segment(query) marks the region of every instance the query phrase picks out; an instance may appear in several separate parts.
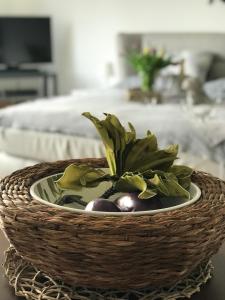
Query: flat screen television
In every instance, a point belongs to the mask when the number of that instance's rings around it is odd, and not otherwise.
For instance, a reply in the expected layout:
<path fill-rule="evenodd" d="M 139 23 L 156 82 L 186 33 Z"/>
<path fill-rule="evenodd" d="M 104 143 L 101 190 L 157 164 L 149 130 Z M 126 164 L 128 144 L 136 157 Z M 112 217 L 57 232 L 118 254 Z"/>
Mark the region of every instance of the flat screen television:
<path fill-rule="evenodd" d="M 0 64 L 4 64 L 7 68 L 17 68 L 24 64 L 48 63 L 52 62 L 51 31 L 51 25 L 50 18 L 46 17 L 0 17 Z"/>

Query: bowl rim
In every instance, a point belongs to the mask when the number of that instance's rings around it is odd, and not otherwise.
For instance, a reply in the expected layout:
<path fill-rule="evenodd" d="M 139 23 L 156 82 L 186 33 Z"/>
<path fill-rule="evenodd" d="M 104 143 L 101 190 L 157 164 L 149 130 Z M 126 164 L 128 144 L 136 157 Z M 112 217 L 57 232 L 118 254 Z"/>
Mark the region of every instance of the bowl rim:
<path fill-rule="evenodd" d="M 62 211 L 69 211 L 69 212 L 82 214 L 100 216 L 129 216 L 154 215 L 158 213 L 161 213 L 171 211 L 185 207 L 190 205 L 194 203 L 199 199 L 201 195 L 201 191 L 200 189 L 195 183 L 191 182 L 191 187 L 195 189 L 195 194 L 192 198 L 181 204 L 165 208 L 153 210 L 144 211 L 130 212 L 114 212 L 92 211 L 86 211 L 86 210 L 69 207 L 60 206 L 60 205 L 49 202 L 45 200 L 40 197 L 35 193 L 35 189 L 36 185 L 40 183 L 40 182 L 49 178 L 55 176 L 62 174 L 63 173 L 58 173 L 43 177 L 40 179 L 34 182 L 30 187 L 30 193 L 33 199 L 37 200 L 41 203 L 51 207 L 56 208 Z"/>

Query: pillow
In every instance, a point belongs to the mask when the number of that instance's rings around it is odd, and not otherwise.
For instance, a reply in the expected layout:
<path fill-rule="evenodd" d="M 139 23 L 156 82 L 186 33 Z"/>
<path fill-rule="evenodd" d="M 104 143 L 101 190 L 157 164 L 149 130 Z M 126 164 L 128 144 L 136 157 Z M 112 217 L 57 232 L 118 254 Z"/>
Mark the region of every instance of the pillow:
<path fill-rule="evenodd" d="M 182 83 L 182 88 L 185 92 L 185 99 L 187 103 L 192 105 L 207 104 L 212 104 L 211 99 L 205 92 L 203 88 L 203 86 L 199 79 L 195 78 L 185 78 Z"/>
<path fill-rule="evenodd" d="M 138 88 L 141 86 L 141 80 L 140 76 L 136 75 L 132 75 L 134 76 L 129 76 L 126 78 L 122 80 L 114 85 L 115 88 L 127 89 Z"/>
<path fill-rule="evenodd" d="M 223 57 L 217 56 L 215 55 L 210 69 L 208 75 L 207 80 L 213 80 L 225 77 L 225 58 Z"/>
<path fill-rule="evenodd" d="M 216 80 L 210 81 L 204 84 L 203 88 L 205 92 L 208 96 L 209 97 L 213 100 L 218 103 L 225 101 L 225 78 L 221 78 Z"/>
<path fill-rule="evenodd" d="M 184 55 L 185 62 L 184 65 L 184 70 L 187 75 L 194 78 L 198 78 L 202 83 L 206 81 L 207 76 L 213 60 L 213 55 L 212 53 L 202 52 L 197 53 L 185 52 Z"/>
<path fill-rule="evenodd" d="M 206 81 L 207 76 L 213 61 L 213 57 L 214 57 L 212 53 L 204 52 L 196 52 L 184 51 L 179 54 L 174 56 L 173 55 L 173 60 L 178 62 L 184 60 L 184 74 L 189 77 L 196 78 L 202 82 L 202 83 Z M 181 68 L 180 64 L 175 66 L 169 66 L 165 68 L 161 71 L 163 75 L 168 74 L 174 74 L 178 76 L 181 72 Z"/>
<path fill-rule="evenodd" d="M 184 92 L 181 88 L 181 84 L 179 76 L 175 75 L 163 75 L 161 74 L 156 78 L 154 86 L 156 92 L 158 92 L 161 94 L 164 101 L 162 102 L 169 102 L 167 101 L 174 102 L 179 102 L 184 96 Z"/>

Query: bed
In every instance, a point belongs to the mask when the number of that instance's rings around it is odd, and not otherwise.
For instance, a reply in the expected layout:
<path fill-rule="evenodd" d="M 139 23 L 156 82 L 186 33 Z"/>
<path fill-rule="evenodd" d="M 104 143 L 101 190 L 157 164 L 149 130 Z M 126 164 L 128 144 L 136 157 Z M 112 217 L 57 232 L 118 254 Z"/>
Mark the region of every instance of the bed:
<path fill-rule="evenodd" d="M 169 103 L 162 105 L 132 103 L 127 100 L 127 89 L 123 87 L 92 90 L 75 90 L 70 95 L 49 99 L 41 99 L 0 110 L 0 161 L 1 167 L 0 176 L 6 175 L 18 168 L 42 161 L 52 161 L 62 159 L 84 157 L 100 157 L 104 155 L 104 150 L 93 127 L 88 120 L 81 116 L 82 112 L 89 111 L 100 117 L 104 111 L 116 114 L 125 123 L 130 121 L 136 126 L 138 135 L 143 135 L 148 128 L 159 137 L 160 143 L 163 146 L 174 142 L 180 144 L 182 152 L 189 153 L 181 156 L 184 160 L 201 169 L 208 171 L 212 170 L 213 174 L 222 176 L 225 151 L 225 107 L 222 103 L 210 105 L 204 103 L 197 106 L 189 106 L 185 104 Z M 154 44 L 171 49 L 181 50 L 181 44 L 186 48 L 197 50 L 213 52 L 220 67 L 218 72 L 218 67 L 211 70 L 207 75 L 210 80 L 225 77 L 225 67 L 223 72 L 225 47 L 225 39 L 223 34 L 167 34 L 119 34 L 118 38 L 119 60 L 121 80 L 128 78 L 132 73 L 123 54 L 129 49 L 133 48 L 137 49 Z"/>
<path fill-rule="evenodd" d="M 131 103 L 127 101 L 126 90 L 118 89 L 109 89 L 98 91 L 86 91 L 74 93 L 68 96 L 54 98 L 48 101 L 42 99 L 32 102 L 10 107 L 0 111 L 0 148 L 1 152 L 18 158 L 27 159 L 34 161 L 51 161 L 76 157 L 100 157 L 104 155 L 103 147 L 94 128 L 88 120 L 80 115 L 85 111 L 90 111 L 101 118 L 103 112 L 108 112 L 116 114 L 125 123 L 131 121 L 137 129 L 137 135 L 142 136 L 148 128 L 159 137 L 161 147 L 175 142 L 180 144 L 182 152 L 188 152 L 195 156 L 216 161 L 218 161 L 224 157 L 225 151 L 225 131 L 220 129 L 225 127 L 225 107 L 221 106 L 215 106 L 213 107 L 206 105 L 197 106 L 190 110 L 186 107 L 170 104 L 161 106 L 150 104 Z"/>

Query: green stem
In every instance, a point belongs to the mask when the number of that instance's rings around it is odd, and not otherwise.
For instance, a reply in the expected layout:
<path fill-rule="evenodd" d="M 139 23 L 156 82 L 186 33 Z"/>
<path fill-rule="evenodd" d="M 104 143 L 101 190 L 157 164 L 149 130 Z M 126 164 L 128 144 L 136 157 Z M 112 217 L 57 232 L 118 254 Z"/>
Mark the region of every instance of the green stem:
<path fill-rule="evenodd" d="M 80 198 L 83 198 L 80 196 L 70 195 L 66 195 L 58 199 L 55 203 L 55 204 L 63 206 L 63 205 L 72 203 L 76 203 L 84 207 L 87 205 L 87 202 L 86 202 Z"/>
<path fill-rule="evenodd" d="M 151 71 L 153 72 L 141 72 L 141 77 L 142 81 L 141 88 L 143 92 L 149 92 L 153 90 L 154 81 L 155 77 L 155 72 Z"/>
<path fill-rule="evenodd" d="M 109 189 L 104 192 L 100 197 L 101 198 L 107 199 L 111 196 L 117 192 L 115 188 L 115 185 L 112 185 Z"/>

